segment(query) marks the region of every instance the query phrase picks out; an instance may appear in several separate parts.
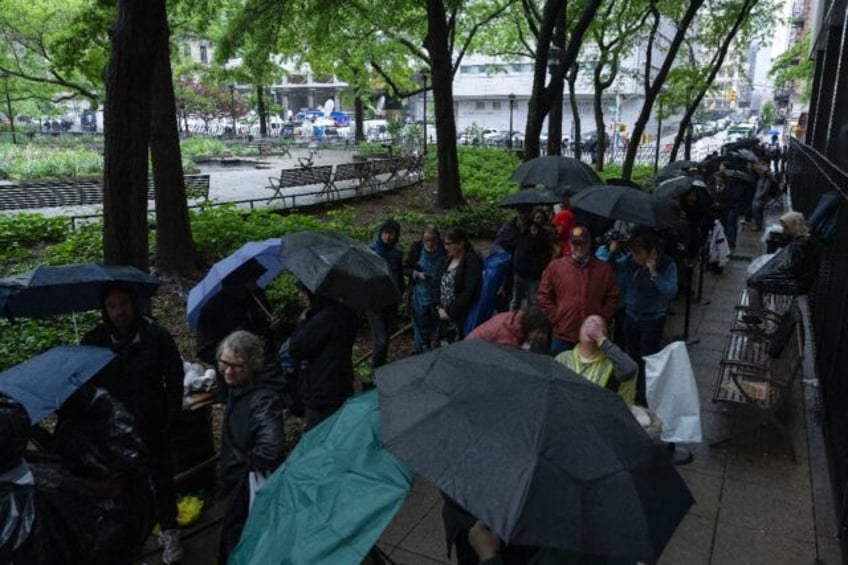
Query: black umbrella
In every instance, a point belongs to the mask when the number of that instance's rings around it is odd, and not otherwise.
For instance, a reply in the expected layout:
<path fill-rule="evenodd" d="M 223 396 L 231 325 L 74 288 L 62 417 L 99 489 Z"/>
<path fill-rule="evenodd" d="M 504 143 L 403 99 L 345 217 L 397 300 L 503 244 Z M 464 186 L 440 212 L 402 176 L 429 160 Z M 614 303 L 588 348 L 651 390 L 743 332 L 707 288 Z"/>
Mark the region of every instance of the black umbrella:
<path fill-rule="evenodd" d="M 669 202 L 654 198 L 648 193 L 627 187 L 601 185 L 587 188 L 571 198 L 571 207 L 611 219 L 624 221 L 639 225 L 657 228 L 677 228 L 678 216 Z"/>
<path fill-rule="evenodd" d="M 509 178 L 522 186 L 532 186 L 541 185 L 557 194 L 574 194 L 588 186 L 602 182 L 595 171 L 587 164 L 577 159 L 560 156 L 545 156 L 529 160 L 521 164 L 512 174 Z"/>
<path fill-rule="evenodd" d="M 653 193 L 656 198 L 668 200 L 669 199 L 677 199 L 691 190 L 694 182 L 698 179 L 688 176 L 679 176 L 663 182 L 657 186 Z"/>
<path fill-rule="evenodd" d="M 50 316 L 99 309 L 101 305 L 101 292 L 109 285 L 117 283 L 125 284 L 134 290 L 138 298 L 143 299 L 154 295 L 158 287 L 158 279 L 132 266 L 104 265 L 90 263 L 55 266 L 41 266 L 25 273 L 0 279 L 0 309 L 9 317 L 45 318 Z"/>
<path fill-rule="evenodd" d="M 380 396 L 382 438 L 385 447 L 465 509 L 486 523 L 507 543 L 556 548 L 586 554 L 655 562 L 674 530 L 694 501 L 666 453 L 658 451 L 619 396 L 578 376 L 552 358 L 476 340 L 459 342 L 423 355 L 407 358 L 377 369 L 376 380 Z"/>
<path fill-rule="evenodd" d="M 548 190 L 538 190 L 534 188 L 526 188 L 509 195 L 500 202 L 499 206 L 506 208 L 514 208 L 522 206 L 540 206 L 559 203 L 561 201 L 561 197 Z"/>
<path fill-rule="evenodd" d="M 339 233 L 305 231 L 286 235 L 281 238 L 280 256 L 286 269 L 290 271 L 314 294 L 327 297 L 359 310 L 376 310 L 398 302 L 400 298 L 399 290 L 390 273 L 385 260 L 364 244 Z"/>
<path fill-rule="evenodd" d="M 700 165 L 698 162 L 687 160 L 681 160 L 672 162 L 665 166 L 657 175 L 655 181 L 659 183 L 664 181 L 681 175 L 686 170 L 692 168 L 696 168 Z"/>

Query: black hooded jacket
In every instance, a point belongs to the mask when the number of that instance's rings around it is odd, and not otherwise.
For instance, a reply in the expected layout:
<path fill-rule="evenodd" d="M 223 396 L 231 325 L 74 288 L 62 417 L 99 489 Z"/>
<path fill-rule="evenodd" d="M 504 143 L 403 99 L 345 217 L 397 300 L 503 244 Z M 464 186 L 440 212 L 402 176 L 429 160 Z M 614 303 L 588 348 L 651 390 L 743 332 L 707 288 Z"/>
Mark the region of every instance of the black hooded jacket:
<path fill-rule="evenodd" d="M 316 296 L 305 320 L 299 323 L 290 337 L 290 354 L 295 360 L 306 361 L 306 369 L 302 370 L 298 378 L 299 393 L 304 406 L 308 408 L 323 408 L 339 406 L 353 394 L 353 375 L 352 352 L 359 325 L 358 316 L 353 310 L 337 302 Z"/>

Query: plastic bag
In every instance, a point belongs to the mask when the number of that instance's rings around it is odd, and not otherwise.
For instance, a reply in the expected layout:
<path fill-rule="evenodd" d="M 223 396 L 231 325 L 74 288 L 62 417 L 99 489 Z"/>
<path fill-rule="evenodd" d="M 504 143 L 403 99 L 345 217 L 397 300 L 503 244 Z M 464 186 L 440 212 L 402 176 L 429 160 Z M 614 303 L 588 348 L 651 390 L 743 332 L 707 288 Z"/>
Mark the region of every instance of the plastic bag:
<path fill-rule="evenodd" d="M 699 395 L 685 342 L 677 341 L 670 344 L 656 354 L 644 357 L 645 364 L 646 394 L 649 406 L 661 421 L 663 426 L 660 438 L 664 442 L 698 443 L 702 441 Z"/>
<path fill-rule="evenodd" d="M 814 240 L 808 237 L 801 237 L 793 240 L 787 245 L 778 251 L 773 258 L 747 279 L 747 286 L 764 293 L 788 295 L 801 295 L 809 292 L 818 270 L 818 252 L 817 245 Z"/>
<path fill-rule="evenodd" d="M 773 253 L 766 253 L 755 258 L 749 265 L 746 270 L 748 276 L 750 276 L 757 272 L 760 268 L 766 264 L 775 254 Z"/>

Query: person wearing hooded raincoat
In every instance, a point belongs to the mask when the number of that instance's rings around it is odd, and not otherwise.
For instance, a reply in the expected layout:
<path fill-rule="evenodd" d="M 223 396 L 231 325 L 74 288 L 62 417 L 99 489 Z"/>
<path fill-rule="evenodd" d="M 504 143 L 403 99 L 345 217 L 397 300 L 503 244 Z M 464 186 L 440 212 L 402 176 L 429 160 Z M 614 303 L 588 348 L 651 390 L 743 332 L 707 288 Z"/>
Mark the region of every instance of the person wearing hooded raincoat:
<path fill-rule="evenodd" d="M 177 562 L 182 556 L 176 519 L 177 505 L 172 462 L 167 433 L 170 420 L 182 410 L 183 386 L 183 363 L 175 341 L 168 330 L 140 314 L 132 287 L 115 283 L 105 288 L 102 297 L 103 321 L 83 337 L 81 344 L 110 348 L 118 356 L 92 380 L 95 386 L 103 388 L 123 405 L 134 418 L 137 431 L 148 451 L 149 469 L 155 493 L 156 515 L 162 529 L 161 540 L 164 547 L 163 560 L 167 563 Z"/>
<path fill-rule="evenodd" d="M 404 288 L 403 265 L 403 255 L 398 245 L 401 232 L 400 224 L 392 218 L 383 222 L 377 233 L 375 242 L 371 245 L 371 249 L 385 260 L 392 278 L 400 295 Z M 377 311 L 368 312 L 368 319 L 371 330 L 373 351 L 371 359 L 371 366 L 372 370 L 386 363 L 389 345 L 389 338 L 396 316 L 398 304 L 393 303 Z"/>

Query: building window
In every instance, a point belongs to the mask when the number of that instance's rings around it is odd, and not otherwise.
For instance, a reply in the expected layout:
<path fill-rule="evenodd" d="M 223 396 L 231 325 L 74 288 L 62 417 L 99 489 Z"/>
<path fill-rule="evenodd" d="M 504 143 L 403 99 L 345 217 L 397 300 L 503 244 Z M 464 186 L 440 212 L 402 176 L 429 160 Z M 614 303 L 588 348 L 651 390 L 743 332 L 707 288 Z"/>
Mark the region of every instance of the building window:
<path fill-rule="evenodd" d="M 201 64 L 208 64 L 208 57 L 207 46 L 205 45 L 200 45 L 200 60 Z"/>
<path fill-rule="evenodd" d="M 492 102 L 492 110 L 500 110 L 501 108 L 501 101 L 497 101 L 497 100 Z"/>
<path fill-rule="evenodd" d="M 475 110 L 485 110 L 485 101 L 475 101 Z"/>

